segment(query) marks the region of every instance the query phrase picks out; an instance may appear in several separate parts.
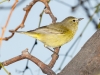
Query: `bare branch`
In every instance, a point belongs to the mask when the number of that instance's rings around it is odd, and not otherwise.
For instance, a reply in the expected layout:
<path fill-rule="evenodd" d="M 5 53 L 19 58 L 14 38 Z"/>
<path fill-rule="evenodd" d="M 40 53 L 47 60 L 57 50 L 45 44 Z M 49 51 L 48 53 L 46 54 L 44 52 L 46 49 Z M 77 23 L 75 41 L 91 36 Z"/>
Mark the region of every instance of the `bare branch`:
<path fill-rule="evenodd" d="M 38 59 L 35 57 L 31 55 L 30 54 L 28 51 L 28 49 L 25 49 L 22 53 L 21 55 L 15 57 L 10 59 L 3 62 L 2 61 L 3 66 L 7 66 L 13 63 L 23 59 L 28 59 L 32 61 L 34 63 L 39 67 L 40 67 L 43 72 L 48 75 L 56 75 L 51 69 L 51 68 Z"/>

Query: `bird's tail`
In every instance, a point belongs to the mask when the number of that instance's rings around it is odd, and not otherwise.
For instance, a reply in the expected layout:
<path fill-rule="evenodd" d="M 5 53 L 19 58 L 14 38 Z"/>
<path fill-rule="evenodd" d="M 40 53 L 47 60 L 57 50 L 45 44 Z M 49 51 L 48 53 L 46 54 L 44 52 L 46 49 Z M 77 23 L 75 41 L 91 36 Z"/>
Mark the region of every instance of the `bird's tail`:
<path fill-rule="evenodd" d="M 33 34 L 27 31 L 16 31 L 16 33 L 18 33 L 27 35 L 31 35 Z"/>
<path fill-rule="evenodd" d="M 24 31 L 16 31 L 16 33 L 20 33 L 23 34 L 36 38 L 40 37 L 39 36 L 38 34 L 34 32 Z"/>
<path fill-rule="evenodd" d="M 20 33 L 24 34 L 26 32 L 24 31 L 16 31 L 16 33 Z"/>

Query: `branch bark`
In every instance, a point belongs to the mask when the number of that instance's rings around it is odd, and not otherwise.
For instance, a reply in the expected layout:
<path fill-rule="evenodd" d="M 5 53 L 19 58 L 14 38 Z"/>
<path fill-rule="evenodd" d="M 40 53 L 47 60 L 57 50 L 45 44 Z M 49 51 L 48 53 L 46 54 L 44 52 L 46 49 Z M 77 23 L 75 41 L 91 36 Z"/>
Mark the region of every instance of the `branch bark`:
<path fill-rule="evenodd" d="M 17 56 L 3 62 L 2 63 L 3 66 L 7 66 L 13 63 L 23 59 L 28 59 L 35 63 L 38 67 L 41 67 L 39 68 L 43 71 L 42 72 L 48 75 L 56 75 L 54 71 L 53 72 L 49 66 L 45 64 L 41 61 L 35 57 L 31 55 L 30 54 L 28 51 L 28 49 L 27 49 L 23 51 L 21 55 Z M 2 68 L 1 64 L 0 66 L 0 70 Z"/>
<path fill-rule="evenodd" d="M 65 67 L 58 75 L 100 75 L 100 30 L 97 30 L 95 34 L 87 41 L 78 54 L 74 57 L 70 63 L 66 66 Z"/>

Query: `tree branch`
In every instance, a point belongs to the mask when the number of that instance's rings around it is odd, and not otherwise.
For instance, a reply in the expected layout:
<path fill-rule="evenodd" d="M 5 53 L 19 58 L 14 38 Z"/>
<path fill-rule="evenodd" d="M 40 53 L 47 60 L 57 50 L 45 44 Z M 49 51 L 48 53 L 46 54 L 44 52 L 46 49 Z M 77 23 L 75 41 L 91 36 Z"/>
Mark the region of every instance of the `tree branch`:
<path fill-rule="evenodd" d="M 31 55 L 30 54 L 28 51 L 28 49 L 27 49 L 23 51 L 21 55 L 15 57 L 10 59 L 3 62 L 2 63 L 3 66 L 7 66 L 13 63 L 23 59 L 29 59 L 30 60 L 38 66 L 39 66 L 44 73 L 48 75 L 56 75 L 51 69 L 51 68 L 38 59 L 35 57 Z M 0 68 L 2 68 L 1 65 Z"/>

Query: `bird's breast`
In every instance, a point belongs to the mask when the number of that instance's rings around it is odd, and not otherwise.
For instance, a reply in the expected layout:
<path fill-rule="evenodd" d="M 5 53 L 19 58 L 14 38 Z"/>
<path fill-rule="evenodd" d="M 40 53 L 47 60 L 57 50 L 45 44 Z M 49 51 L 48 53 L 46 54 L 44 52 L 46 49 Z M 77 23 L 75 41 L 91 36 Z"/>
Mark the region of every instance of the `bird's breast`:
<path fill-rule="evenodd" d="M 41 41 L 46 45 L 54 48 L 57 47 L 61 46 L 66 43 L 68 42 L 73 38 L 74 34 L 73 32 L 69 31 L 65 32 L 67 33 L 59 34 L 53 34 L 43 35 L 40 41 Z"/>

